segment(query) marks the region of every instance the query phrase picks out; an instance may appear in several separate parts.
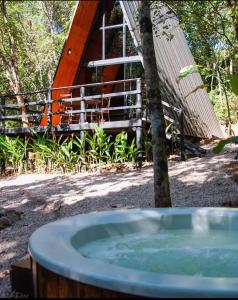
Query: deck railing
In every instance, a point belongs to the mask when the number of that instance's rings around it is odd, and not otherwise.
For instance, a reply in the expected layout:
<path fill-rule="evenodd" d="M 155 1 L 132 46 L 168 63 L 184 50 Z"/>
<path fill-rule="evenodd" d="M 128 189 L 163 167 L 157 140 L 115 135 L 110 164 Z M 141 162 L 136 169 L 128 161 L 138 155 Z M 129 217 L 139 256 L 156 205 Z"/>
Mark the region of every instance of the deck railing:
<path fill-rule="evenodd" d="M 121 110 L 125 111 L 128 110 L 135 110 L 138 117 L 141 113 L 142 106 L 141 95 L 141 81 L 139 77 L 135 79 L 121 80 L 98 83 L 80 85 L 68 86 L 56 88 L 51 88 L 47 90 L 43 90 L 29 93 L 24 93 L 12 95 L 8 95 L 0 97 L 1 101 L 0 108 L 0 130 L 7 126 L 4 126 L 6 121 L 10 121 L 21 122 L 22 117 L 31 118 L 37 118 L 38 126 L 40 125 L 40 119 L 45 116 L 48 120 L 48 126 L 52 126 L 52 117 L 55 115 L 79 115 L 79 122 L 81 123 L 86 122 L 86 113 L 100 113 Z M 95 104 L 101 104 L 103 99 L 112 99 L 118 97 L 129 97 L 135 95 L 136 100 L 134 104 L 116 106 L 115 102 L 113 106 L 102 107 L 104 106 Z M 114 87 L 123 84 L 123 88 L 126 84 L 130 85 L 130 90 L 125 90 L 117 92 L 102 93 L 94 95 L 88 95 L 87 90 L 93 88 L 104 88 L 110 85 Z M 44 95 L 41 100 L 33 101 L 26 101 L 23 103 L 13 103 L 5 104 L 7 99 L 16 99 L 17 96 L 26 97 L 40 95 L 38 94 Z M 70 104 L 73 106 L 75 102 L 80 103 L 80 109 L 65 109 L 62 111 L 52 111 L 53 104 L 62 104 L 66 106 Z M 65 91 L 75 92 L 80 95 L 68 98 L 64 98 L 64 93 L 59 99 L 53 100 L 52 97 L 52 93 L 57 92 L 63 92 Z M 26 114 L 20 113 L 22 106 L 29 112 Z M 38 110 L 33 111 L 37 106 Z M 93 101 L 95 107 L 91 105 Z M 45 111 L 45 107 L 48 107 L 47 111 Z M 132 88 L 133 82 L 135 87 Z M 17 109 L 18 113 L 14 113 Z M 41 107 L 41 111 L 38 109 Z"/>
<path fill-rule="evenodd" d="M 107 113 L 109 114 L 118 111 L 128 117 L 128 110 L 131 114 L 128 118 L 122 117 L 120 121 L 110 121 L 102 122 L 101 126 L 104 128 L 120 128 L 133 127 L 137 129 L 142 127 L 142 119 L 147 117 L 147 113 L 143 112 L 142 101 L 142 84 L 140 78 L 121 80 L 70 86 L 55 88 L 50 88 L 46 90 L 11 95 L 7 95 L 0 97 L 0 134 L 9 134 L 28 133 L 33 130 L 42 132 L 49 128 L 54 131 L 81 131 L 93 128 L 92 123 L 96 123 L 88 117 L 95 113 L 100 114 Z M 171 105 L 166 102 L 162 101 L 163 106 L 168 110 L 172 111 L 179 115 L 180 131 L 183 137 L 184 118 L 183 111 Z M 59 125 L 53 127 L 53 116 L 60 115 L 60 118 L 70 116 L 77 116 L 77 124 L 70 124 L 70 120 L 67 127 L 60 121 Z M 6 99 L 16 99 L 17 95 L 26 98 L 24 103 L 6 103 Z M 133 101 L 123 101 L 123 105 L 118 105 L 113 99 L 118 97 L 131 98 Z M 30 127 L 24 128 L 21 125 L 23 117 L 29 118 Z M 11 121 L 18 122 L 19 125 L 13 127 L 5 126 L 7 121 Z M 114 88 L 108 89 L 114 92 L 102 93 L 97 92 L 109 86 Z M 103 99 L 110 99 L 109 105 L 105 107 L 101 104 Z M 53 105 L 57 103 L 64 106 L 61 111 L 54 108 Z M 165 119 L 170 122 L 176 123 L 175 119 L 165 115 Z M 21 114 L 21 107 L 26 108 L 28 114 Z M 41 126 L 42 118 L 45 118 L 47 121 L 45 126 Z M 141 133 L 138 133 L 138 139 L 141 139 Z M 56 99 L 55 94 L 62 95 Z M 35 101 L 35 97 L 41 98 Z M 91 90 L 97 89 L 96 93 Z M 67 96 L 74 94 L 74 96 L 69 97 Z M 78 107 L 75 110 L 75 103 Z M 71 109 L 66 108 L 71 105 Z M 14 113 L 16 111 L 19 113 Z"/>

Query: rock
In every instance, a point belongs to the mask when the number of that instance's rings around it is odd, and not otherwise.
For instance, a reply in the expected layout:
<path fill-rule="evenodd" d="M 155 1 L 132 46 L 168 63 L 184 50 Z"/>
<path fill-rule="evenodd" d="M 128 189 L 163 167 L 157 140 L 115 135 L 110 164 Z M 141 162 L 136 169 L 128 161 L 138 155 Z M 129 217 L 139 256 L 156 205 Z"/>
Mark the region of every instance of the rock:
<path fill-rule="evenodd" d="M 1 217 L 0 220 L 0 230 L 5 228 L 11 225 L 13 223 L 6 217 Z"/>
<path fill-rule="evenodd" d="M 20 220 L 21 218 L 21 214 L 23 213 L 12 210 L 6 210 L 6 216 L 12 223 Z"/>
<path fill-rule="evenodd" d="M 119 206 L 115 204 L 111 204 L 110 207 L 113 208 L 117 208 Z"/>
<path fill-rule="evenodd" d="M 14 210 L 10 209 L 6 209 L 0 208 L 0 230 L 5 228 L 11 225 L 15 222 L 20 220 L 23 213 L 22 212 L 18 212 Z"/>
<path fill-rule="evenodd" d="M 5 209 L 1 208 L 0 209 L 0 217 L 6 216 L 5 215 Z"/>

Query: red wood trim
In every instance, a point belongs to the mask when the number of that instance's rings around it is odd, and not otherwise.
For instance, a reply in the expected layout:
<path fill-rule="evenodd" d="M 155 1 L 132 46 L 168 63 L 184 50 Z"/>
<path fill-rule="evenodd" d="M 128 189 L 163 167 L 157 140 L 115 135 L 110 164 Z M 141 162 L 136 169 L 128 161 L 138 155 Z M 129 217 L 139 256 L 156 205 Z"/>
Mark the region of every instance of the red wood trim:
<path fill-rule="evenodd" d="M 52 87 L 57 87 L 73 85 L 80 64 L 82 59 L 84 50 L 88 41 L 89 36 L 98 8 L 100 4 L 100 0 L 96 0 L 92 1 L 80 1 L 76 10 L 76 11 L 69 34 L 68 38 L 65 43 L 61 58 L 57 69 Z M 55 100 L 59 99 L 61 94 L 67 94 L 71 92 L 67 90 L 62 91 L 54 91 L 52 94 L 52 99 Z M 54 126 L 59 125 L 60 121 L 60 115 L 55 115 L 52 119 L 52 125 Z M 60 108 L 60 103 L 53 103 L 52 108 L 52 112 L 57 112 Z M 40 126 L 47 126 L 47 118 L 43 117 Z M 48 109 L 46 106 L 45 113 L 47 113 Z M 62 106 L 61 109 L 65 109 Z"/>

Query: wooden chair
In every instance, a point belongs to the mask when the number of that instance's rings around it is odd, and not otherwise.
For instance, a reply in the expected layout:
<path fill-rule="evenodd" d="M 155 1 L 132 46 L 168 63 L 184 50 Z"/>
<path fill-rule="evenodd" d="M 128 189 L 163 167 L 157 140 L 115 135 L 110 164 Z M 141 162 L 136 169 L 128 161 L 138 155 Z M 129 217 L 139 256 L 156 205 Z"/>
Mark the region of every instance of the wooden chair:
<path fill-rule="evenodd" d="M 60 124 L 71 124 L 72 122 L 72 114 L 63 114 L 61 116 Z M 60 104 L 60 108 L 59 111 L 62 113 L 64 113 L 66 109 L 67 110 L 71 110 L 73 109 L 72 104 L 72 102 L 64 102 Z M 72 93 L 68 94 L 61 94 L 60 96 L 61 100 L 65 101 L 64 100 L 72 98 Z"/>
<path fill-rule="evenodd" d="M 106 120 L 104 117 L 106 113 L 107 115 L 107 120 L 110 121 L 110 110 L 106 110 L 102 111 L 99 109 L 104 108 L 109 108 L 110 106 L 110 104 L 111 98 L 103 98 L 103 95 L 100 101 L 90 101 L 89 99 L 88 107 L 92 108 L 99 111 L 97 111 L 91 112 L 90 117 L 90 122 L 94 122 L 98 123 L 107 121 Z"/>
<path fill-rule="evenodd" d="M 101 122 L 105 122 L 104 116 L 106 113 L 107 117 L 107 120 L 110 121 L 110 110 L 109 110 L 111 103 L 111 97 L 106 97 L 108 98 L 102 98 L 101 104 L 101 108 L 108 108 L 108 110 L 101 111 Z"/>

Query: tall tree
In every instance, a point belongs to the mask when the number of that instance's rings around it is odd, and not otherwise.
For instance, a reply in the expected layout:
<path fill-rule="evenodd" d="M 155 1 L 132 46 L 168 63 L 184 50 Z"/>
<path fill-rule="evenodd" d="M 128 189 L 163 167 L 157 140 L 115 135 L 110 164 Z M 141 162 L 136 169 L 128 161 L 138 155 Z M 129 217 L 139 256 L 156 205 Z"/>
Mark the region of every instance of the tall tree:
<path fill-rule="evenodd" d="M 1 40 L 0 49 L 0 58 L 5 65 L 5 69 L 7 80 L 8 78 L 9 85 L 14 94 L 18 94 L 16 97 L 18 103 L 20 107 L 20 111 L 22 116 L 22 123 L 23 127 L 28 127 L 29 123 L 27 115 L 27 112 L 24 101 L 23 97 L 20 95 L 21 91 L 21 85 L 20 81 L 18 63 L 17 44 L 12 28 L 10 19 L 9 18 L 7 10 L 6 1 L 2 0 L 1 3 L 1 20 L 2 25 L 0 29 Z"/>
<path fill-rule="evenodd" d="M 168 171 L 168 165 L 166 149 L 167 148 L 166 144 L 165 123 L 163 111 L 161 95 L 160 93 L 159 78 L 158 74 L 154 48 L 153 35 L 151 17 L 151 6 L 150 1 L 141 1 L 139 16 L 141 38 L 142 44 L 141 44 L 144 66 L 145 74 L 146 90 L 151 121 L 152 129 L 153 165 L 154 163 L 154 185 L 155 203 L 155 207 L 170 207 L 171 203 L 169 182 Z"/>
<path fill-rule="evenodd" d="M 52 82 L 58 59 L 61 53 L 62 49 L 69 27 L 76 1 L 46 1 L 10 1 L 0 0 L 0 95 L 7 94 L 12 94 L 48 88 Z M 19 96 L 12 98 L 6 98 L 6 104 L 19 102 L 20 106 L 26 99 Z M 35 97 L 39 100 L 45 99 L 45 94 L 40 94 L 30 97 L 28 95 L 27 101 L 36 100 Z M 8 121 L 4 125 L 12 127 L 17 125 L 16 122 Z M 18 111 L 24 116 L 26 112 L 23 108 Z M 28 121 L 24 117 L 23 122 L 24 126 L 27 126 Z M 36 110 L 41 109 L 38 106 Z M 6 114 L 10 113 L 7 110 Z M 43 5 L 45 9 L 42 9 Z"/>

